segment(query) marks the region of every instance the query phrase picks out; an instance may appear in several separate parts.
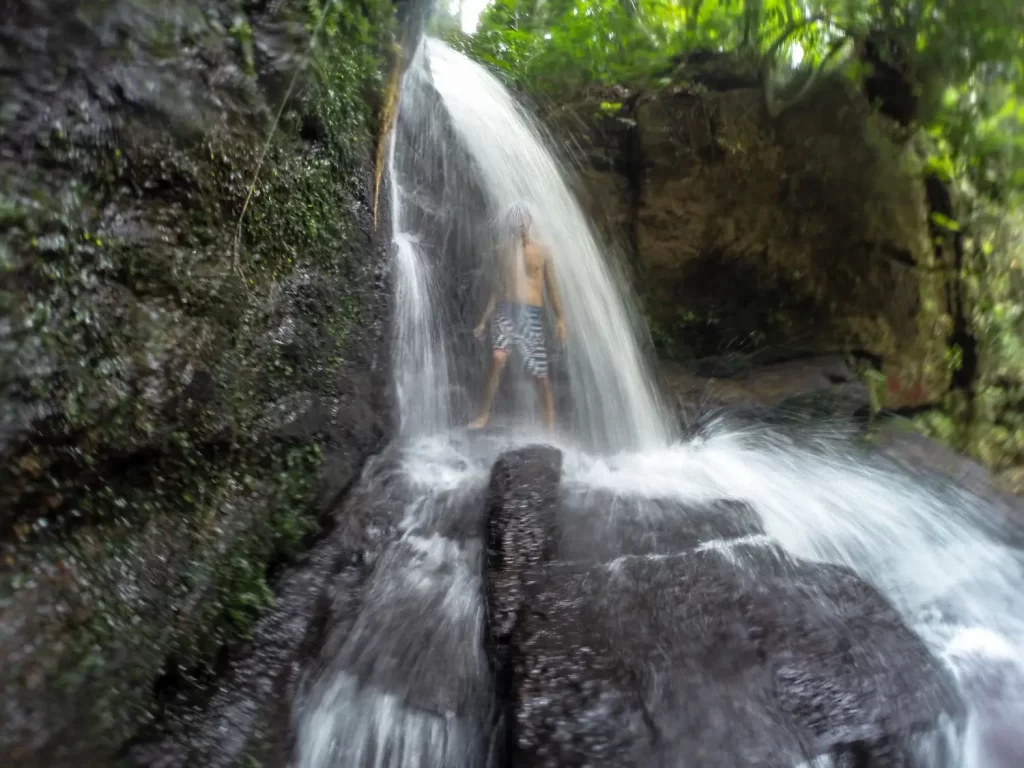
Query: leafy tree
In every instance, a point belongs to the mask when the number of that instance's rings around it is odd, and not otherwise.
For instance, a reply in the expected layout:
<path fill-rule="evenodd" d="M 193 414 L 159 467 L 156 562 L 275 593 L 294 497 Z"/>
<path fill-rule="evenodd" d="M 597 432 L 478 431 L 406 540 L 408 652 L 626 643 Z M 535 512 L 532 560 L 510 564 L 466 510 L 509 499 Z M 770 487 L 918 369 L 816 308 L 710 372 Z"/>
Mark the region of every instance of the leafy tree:
<path fill-rule="evenodd" d="M 935 167 L 968 175 L 978 188 L 996 197 L 1024 189 L 1024 4 L 1019 0 L 496 0 L 482 15 L 476 34 L 443 33 L 453 44 L 499 71 L 511 85 L 539 97 L 562 98 L 596 84 L 620 84 L 640 88 L 670 81 L 688 55 L 701 51 L 729 53 L 762 77 L 771 109 L 780 109 L 803 94 L 821 71 L 837 70 L 861 83 L 869 95 L 900 85 L 904 93 L 895 94 L 894 118 L 928 127 L 940 151 Z M 796 82 L 784 101 L 778 96 L 780 82 Z"/>

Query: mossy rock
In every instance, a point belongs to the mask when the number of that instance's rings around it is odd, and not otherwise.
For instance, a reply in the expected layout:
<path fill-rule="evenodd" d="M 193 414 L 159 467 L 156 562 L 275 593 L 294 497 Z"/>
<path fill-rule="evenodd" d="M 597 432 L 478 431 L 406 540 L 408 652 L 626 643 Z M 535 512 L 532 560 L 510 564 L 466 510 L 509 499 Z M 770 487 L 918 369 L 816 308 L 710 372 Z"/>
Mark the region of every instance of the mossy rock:
<path fill-rule="evenodd" d="M 873 112 L 861 96 L 838 84 L 814 92 L 808 100 L 772 118 L 760 88 L 741 78 L 727 81 L 687 81 L 635 95 L 613 116 L 582 104 L 574 113 L 577 126 L 564 114 L 554 115 L 554 129 L 579 134 L 585 162 L 583 182 L 595 203 L 590 207 L 629 243 L 649 325 L 660 357 L 683 362 L 730 355 L 753 356 L 761 363 L 834 352 L 854 353 L 879 361 L 887 384 L 879 392 L 885 408 L 937 403 L 950 386 L 951 372 L 946 356 L 952 324 L 947 300 L 945 267 L 937 262 L 929 230 L 929 213 L 920 163 L 913 148 L 898 140 L 889 121 Z"/>
<path fill-rule="evenodd" d="M 301 554 L 325 509 L 386 433 L 388 402 L 381 356 L 387 304 L 377 267 L 386 256 L 387 232 L 374 226 L 372 168 L 385 53 L 393 38 L 393 8 L 382 0 L 351 7 L 332 4 L 323 20 L 300 1 L 247 11 L 233 2 L 122 0 L 55 4 L 28 0 L 1 31 L 5 104 L 0 119 L 0 622 L 11 629 L 0 642 L 5 671 L 0 688 L 0 748 L 10 765 L 100 765 L 159 708 L 152 686 L 170 664 L 183 675 L 202 674 L 222 648 L 239 643 L 272 597 L 267 568 Z"/>

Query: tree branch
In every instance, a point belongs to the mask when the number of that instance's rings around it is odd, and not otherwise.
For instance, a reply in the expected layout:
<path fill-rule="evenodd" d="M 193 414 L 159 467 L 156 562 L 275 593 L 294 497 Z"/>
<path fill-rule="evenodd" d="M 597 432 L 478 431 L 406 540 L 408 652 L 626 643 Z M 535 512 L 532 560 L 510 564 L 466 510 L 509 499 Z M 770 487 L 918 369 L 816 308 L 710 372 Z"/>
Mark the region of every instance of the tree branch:
<path fill-rule="evenodd" d="M 687 21 L 687 27 L 688 31 L 693 32 L 697 30 L 699 16 L 704 0 L 696 0 L 693 4 L 691 15 L 688 16 Z"/>

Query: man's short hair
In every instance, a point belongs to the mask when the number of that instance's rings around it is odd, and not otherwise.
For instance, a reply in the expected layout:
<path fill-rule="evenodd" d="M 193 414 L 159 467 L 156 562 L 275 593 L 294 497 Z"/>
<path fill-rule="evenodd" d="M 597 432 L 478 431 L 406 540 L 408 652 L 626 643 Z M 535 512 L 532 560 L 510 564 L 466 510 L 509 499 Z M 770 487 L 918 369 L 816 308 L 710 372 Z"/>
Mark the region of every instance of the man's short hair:
<path fill-rule="evenodd" d="M 526 203 L 522 201 L 518 201 L 510 206 L 504 215 L 502 220 L 504 233 L 506 237 L 517 238 L 529 233 L 533 220 L 533 218 Z"/>

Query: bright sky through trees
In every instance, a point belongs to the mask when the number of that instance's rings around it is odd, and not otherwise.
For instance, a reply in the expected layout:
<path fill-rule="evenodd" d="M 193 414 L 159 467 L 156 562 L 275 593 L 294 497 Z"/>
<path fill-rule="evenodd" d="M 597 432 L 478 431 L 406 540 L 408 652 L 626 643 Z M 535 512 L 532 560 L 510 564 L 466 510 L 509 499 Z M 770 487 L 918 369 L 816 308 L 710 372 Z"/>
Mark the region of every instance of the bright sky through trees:
<path fill-rule="evenodd" d="M 822 71 L 859 83 L 876 75 L 888 78 L 884 87 L 902 89 L 904 120 L 929 131 L 937 152 L 986 192 L 1001 198 L 1004 192 L 1024 190 L 1024 0 L 447 0 L 447 20 L 434 32 L 496 71 L 515 89 L 556 101 L 584 92 L 593 84 L 618 84 L 633 88 L 658 87 L 686 73 L 676 70 L 692 51 L 730 54 L 741 67 L 763 73 L 765 86 L 777 94 L 793 92 L 798 98 Z"/>
<path fill-rule="evenodd" d="M 478 26 L 481 15 L 488 5 L 490 5 L 490 0 L 450 0 L 449 5 L 449 12 L 455 17 L 459 18 L 462 30 L 467 34 L 471 34 L 475 32 Z"/>

